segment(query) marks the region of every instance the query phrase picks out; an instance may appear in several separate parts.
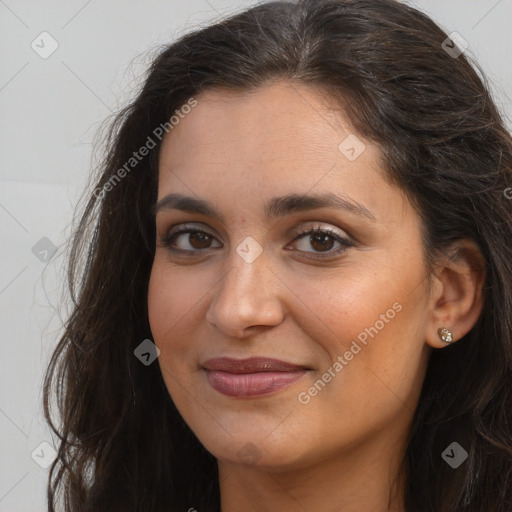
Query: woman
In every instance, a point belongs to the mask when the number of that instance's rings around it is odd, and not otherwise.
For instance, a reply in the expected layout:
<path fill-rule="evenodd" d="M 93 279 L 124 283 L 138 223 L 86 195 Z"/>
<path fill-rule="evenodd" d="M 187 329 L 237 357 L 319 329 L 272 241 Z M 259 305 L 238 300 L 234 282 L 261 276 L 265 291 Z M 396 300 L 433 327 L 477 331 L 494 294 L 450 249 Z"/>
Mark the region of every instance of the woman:
<path fill-rule="evenodd" d="M 50 476 L 49 511 L 56 510 L 57 490 L 62 489 L 66 511 L 285 511 L 502 512 L 512 510 L 512 294 L 512 208 L 506 192 L 512 184 L 512 142 L 485 84 L 462 50 L 423 13 L 393 0 L 307 0 L 264 4 L 186 36 L 163 50 L 153 63 L 139 95 L 115 120 L 108 142 L 108 152 L 73 241 L 69 277 L 75 307 L 50 364 L 45 383 L 45 415 L 62 442 Z M 54 427 L 49 406 L 53 386 L 59 399 L 61 423 Z"/>

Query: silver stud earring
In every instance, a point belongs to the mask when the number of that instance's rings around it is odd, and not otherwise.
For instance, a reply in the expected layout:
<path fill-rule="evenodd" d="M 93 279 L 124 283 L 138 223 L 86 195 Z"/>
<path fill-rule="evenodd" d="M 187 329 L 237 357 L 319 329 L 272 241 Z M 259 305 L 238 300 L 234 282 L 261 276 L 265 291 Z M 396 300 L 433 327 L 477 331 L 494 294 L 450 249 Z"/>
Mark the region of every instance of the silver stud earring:
<path fill-rule="evenodd" d="M 444 342 L 449 344 L 453 342 L 453 336 L 451 332 L 448 328 L 444 327 L 439 329 L 438 330 L 438 334 L 441 340 Z"/>

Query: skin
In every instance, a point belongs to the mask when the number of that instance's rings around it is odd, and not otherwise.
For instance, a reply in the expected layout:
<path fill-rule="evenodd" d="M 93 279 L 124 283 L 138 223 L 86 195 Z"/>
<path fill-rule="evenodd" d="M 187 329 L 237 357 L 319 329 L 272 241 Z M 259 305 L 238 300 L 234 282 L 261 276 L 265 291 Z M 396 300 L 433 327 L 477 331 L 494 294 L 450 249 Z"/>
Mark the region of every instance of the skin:
<path fill-rule="evenodd" d="M 382 167 L 379 148 L 356 134 L 366 148 L 353 162 L 337 147 L 348 135 L 356 133 L 333 98 L 310 86 L 276 80 L 247 93 L 208 90 L 197 97 L 198 105 L 166 136 L 161 150 L 158 193 L 159 201 L 172 192 L 209 200 L 222 213 L 223 221 L 207 215 L 162 208 L 156 214 L 156 252 L 149 285 L 148 304 L 152 333 L 161 353 L 158 360 L 168 390 L 183 418 L 206 448 L 218 459 L 222 511 L 285 511 L 403 512 L 404 479 L 400 469 L 409 430 L 431 350 L 446 347 L 437 334 L 438 327 L 449 327 L 457 341 L 475 324 L 482 306 L 481 288 L 482 278 L 465 258 L 439 260 L 434 274 L 428 276 L 424 260 L 420 217 L 399 188 L 388 181 Z M 293 384 L 268 396 L 245 398 L 223 396 L 210 386 L 199 363 L 218 356 L 241 358 L 264 355 L 312 368 Z M 374 220 L 353 212 L 328 207 L 267 219 L 262 206 L 273 195 L 330 192 L 349 197 L 371 210 Z M 349 350 L 353 341 L 398 302 L 400 309 L 338 372 L 332 370 L 333 364 Z M 296 231 L 301 228 L 325 227 L 356 243 L 338 254 L 322 258 L 322 251 L 333 254 L 340 245 L 331 237 L 322 245 Z M 187 223 L 187 228 L 206 231 L 212 237 L 202 241 L 185 233 L 174 238 L 174 247 L 191 251 L 191 256 L 172 253 L 163 241 L 172 228 Z M 235 250 L 250 235 L 264 251 L 249 264 Z M 335 376 L 306 405 L 299 400 L 330 367 Z M 468 255 L 478 259 L 478 251 L 469 241 L 461 241 Z M 241 454 L 253 453 L 252 461 Z"/>

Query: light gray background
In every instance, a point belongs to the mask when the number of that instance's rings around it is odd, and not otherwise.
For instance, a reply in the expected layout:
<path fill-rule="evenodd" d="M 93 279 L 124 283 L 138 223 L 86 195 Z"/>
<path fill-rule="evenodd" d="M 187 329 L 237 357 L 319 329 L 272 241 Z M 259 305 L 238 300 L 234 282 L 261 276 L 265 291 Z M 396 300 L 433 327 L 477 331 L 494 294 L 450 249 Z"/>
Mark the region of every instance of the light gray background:
<path fill-rule="evenodd" d="M 67 310 L 63 284 L 64 255 L 61 246 L 69 234 L 73 211 L 91 168 L 92 142 L 101 122 L 128 101 L 151 55 L 148 51 L 220 16 L 256 3 L 248 0 L 110 0 L 52 1 L 0 0 L 0 44 L 2 59 L 0 69 L 0 218 L 1 225 L 0 306 L 1 349 L 0 394 L 0 512 L 44 511 L 48 470 L 41 468 L 30 455 L 43 442 L 56 444 L 43 419 L 41 403 L 41 379 Z M 512 43 L 512 0 L 418 0 L 411 3 L 428 13 L 449 32 L 457 31 L 469 42 L 468 52 L 476 57 L 491 80 L 498 104 L 508 119 L 512 118 L 512 70 L 510 66 Z M 44 60 L 30 46 L 42 31 L 47 31 L 58 43 L 58 50 Z M 46 265 L 31 250 L 43 236 L 60 248 Z M 40 460 L 48 458 L 50 450 L 43 446 L 36 451 Z"/>

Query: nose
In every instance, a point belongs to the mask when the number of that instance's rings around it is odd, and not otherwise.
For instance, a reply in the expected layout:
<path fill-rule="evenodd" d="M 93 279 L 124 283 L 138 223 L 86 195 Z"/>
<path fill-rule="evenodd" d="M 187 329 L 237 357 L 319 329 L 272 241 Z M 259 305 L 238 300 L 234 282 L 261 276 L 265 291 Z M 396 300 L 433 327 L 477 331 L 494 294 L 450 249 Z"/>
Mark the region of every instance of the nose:
<path fill-rule="evenodd" d="M 262 253 L 253 263 L 248 263 L 235 253 L 233 257 L 234 262 L 228 271 L 220 282 L 206 314 L 206 320 L 231 337 L 242 338 L 246 337 L 253 332 L 255 326 L 277 326 L 283 321 L 284 311 L 280 293 L 285 287 L 273 269 L 269 267 L 267 258 Z"/>

